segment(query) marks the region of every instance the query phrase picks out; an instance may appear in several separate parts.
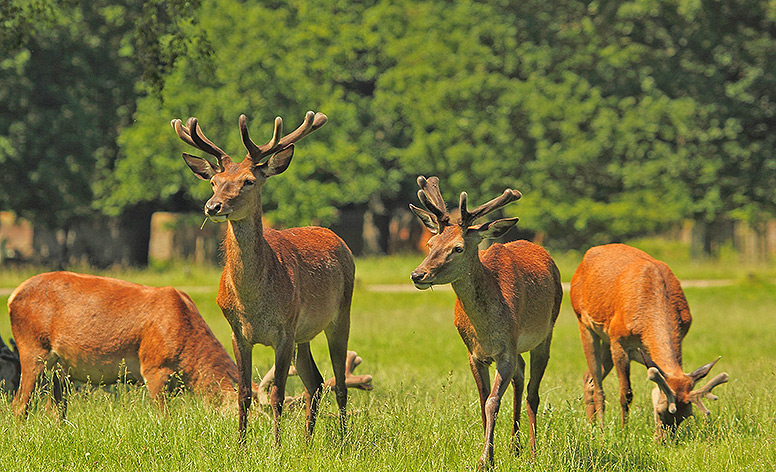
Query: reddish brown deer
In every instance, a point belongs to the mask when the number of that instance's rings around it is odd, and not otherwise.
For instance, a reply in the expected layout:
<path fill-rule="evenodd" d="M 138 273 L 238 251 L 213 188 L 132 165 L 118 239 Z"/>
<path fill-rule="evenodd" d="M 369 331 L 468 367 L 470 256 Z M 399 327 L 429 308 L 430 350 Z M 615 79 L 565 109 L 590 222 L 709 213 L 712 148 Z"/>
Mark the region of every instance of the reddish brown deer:
<path fill-rule="evenodd" d="M 247 425 L 247 413 L 251 403 L 251 355 L 254 343 L 270 346 L 275 350 L 276 377 L 270 395 L 273 410 L 275 443 L 280 444 L 280 424 L 287 374 L 296 348 L 295 365 L 305 387 L 307 412 L 306 429 L 308 436 L 313 432 L 323 380 L 310 352 L 309 342 L 321 331 L 325 331 L 336 381 L 335 392 L 340 412 L 340 431 L 345 435 L 347 393 L 345 375 L 351 304 L 355 268 L 352 254 L 343 241 L 330 230 L 318 227 L 293 228 L 280 231 L 263 227 L 261 189 L 267 179 L 286 170 L 294 152 L 294 143 L 325 124 L 328 118 L 323 114 L 310 111 L 299 128 L 282 138 L 282 118 L 276 117 L 273 136 L 264 146 L 258 146 L 250 139 L 245 115 L 240 116 L 239 123 L 242 139 L 248 153 L 242 162 L 237 163 L 204 136 L 195 118 L 190 118 L 184 127 L 180 120 L 172 120 L 172 126 L 184 142 L 216 158 L 216 165 L 203 158 L 184 153 L 183 158 L 197 176 L 211 182 L 214 194 L 205 205 L 205 213 L 213 222 L 226 221 L 228 225 L 224 241 L 225 264 L 219 287 L 217 301 L 233 330 L 233 345 L 239 371 L 239 440 L 244 445 Z"/>
<path fill-rule="evenodd" d="M 22 283 L 9 298 L 9 311 L 12 331 L 20 338 L 21 366 L 19 354 L 0 345 L 0 379 L 11 394 L 16 390 L 21 376 L 25 383 L 13 403 L 18 416 L 25 415 L 33 388 L 44 368 L 59 365 L 63 370 L 53 375 L 52 393 L 64 416 L 66 404 L 61 373 L 74 381 L 108 385 L 121 380 L 145 383 L 155 401 L 163 402 L 165 393 L 181 387 L 216 402 L 222 399 L 234 401 L 237 396 L 237 367 L 204 321 L 188 295 L 171 287 L 150 287 L 111 278 L 65 272 L 39 274 Z M 371 391 L 372 375 L 354 375 L 353 370 L 362 362 L 355 352 L 349 350 L 346 371 L 346 386 Z M 252 385 L 252 396 L 261 404 L 269 405 L 262 386 Z M 332 377 L 324 383 L 329 387 L 336 385 Z"/>
<path fill-rule="evenodd" d="M 511 381 L 514 391 L 513 446 L 516 453 L 520 447 L 518 434 L 525 365 L 521 353 L 530 351 L 530 377 L 526 405 L 532 454 L 536 451 L 536 414 L 539 402 L 539 386 L 548 362 L 552 332 L 561 305 L 562 291 L 559 272 L 553 260 L 543 248 L 527 241 L 518 241 L 505 244 L 494 244 L 484 251 L 478 251 L 478 245 L 483 239 L 500 237 L 518 222 L 518 218 L 505 218 L 473 226 L 474 221 L 521 197 L 518 191 L 508 189 L 500 196 L 472 210 L 468 211 L 466 191 L 460 194 L 459 218 L 453 218 L 447 211 L 435 176 L 427 179 L 421 176 L 418 180 L 420 201 L 429 211 L 410 205 L 411 209 L 434 235 L 428 242 L 429 254 L 410 276 L 417 289 L 427 289 L 433 285 L 451 283 L 457 297 L 455 308 L 455 324 L 469 352 L 469 362 L 479 393 L 485 441 L 479 464 L 486 469 L 493 464 L 494 427 L 502 396 Z M 489 364 L 496 362 L 495 382 L 489 391 Z"/>
<path fill-rule="evenodd" d="M 656 427 L 655 438 L 662 438 L 666 430 L 675 431 L 680 422 L 692 414 L 693 402 L 707 416 L 709 411 L 702 402 L 702 398 L 717 399 L 710 391 L 716 386 L 728 381 L 728 373 L 720 373 L 700 389 L 693 390 L 696 383 L 707 375 L 718 359 L 687 374 L 682 370 L 682 341 L 689 329 L 692 320 L 687 302 L 679 281 L 666 264 L 653 258 L 641 250 L 622 244 L 609 244 L 588 249 L 572 279 L 570 294 L 573 309 L 577 315 L 582 344 L 589 368 L 584 376 L 584 395 L 588 419 L 593 423 L 596 418 L 602 428 L 604 417 L 604 396 L 602 381 L 614 366 L 619 380 L 621 420 L 625 424 L 633 396 L 630 381 L 630 361 L 643 362 L 648 366 L 648 378 L 656 383 L 652 396 Z"/>
<path fill-rule="evenodd" d="M 45 368 L 63 367 L 61 372 L 54 371 L 51 388 L 55 403 L 59 405 L 63 416 L 67 410 L 62 374 L 75 381 L 108 384 L 121 380 L 120 364 L 126 365 L 126 379 L 145 384 L 154 400 L 163 401 L 164 394 L 182 386 L 208 398 L 224 395 L 234 397 L 237 374 L 236 366 L 203 319 L 188 295 L 171 287 L 150 287 L 111 278 L 65 272 L 52 272 L 37 275 L 23 282 L 11 295 L 8 302 L 11 328 L 17 343 L 21 366 L 21 383 L 14 400 L 14 409 L 17 416 L 24 416 L 37 381 Z"/>

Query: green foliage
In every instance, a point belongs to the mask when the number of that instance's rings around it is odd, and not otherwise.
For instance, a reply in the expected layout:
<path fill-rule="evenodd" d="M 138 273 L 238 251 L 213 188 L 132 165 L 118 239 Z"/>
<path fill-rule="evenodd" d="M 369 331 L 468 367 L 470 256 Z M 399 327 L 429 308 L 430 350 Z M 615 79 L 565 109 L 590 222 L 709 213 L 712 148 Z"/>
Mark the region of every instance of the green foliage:
<path fill-rule="evenodd" d="M 107 23 L 99 4 L 84 5 L 80 8 L 65 4 L 34 2 L 45 14 L 39 12 L 37 8 L 20 7 L 14 20 L 25 25 L 22 36 L 8 42 L 7 54 L 0 63 L 0 104 L 0 160 L 3 170 L 0 174 L 0 201 L 5 208 L 12 208 L 25 217 L 54 227 L 66 225 L 73 218 L 89 214 L 92 199 L 91 180 L 99 168 L 108 166 L 115 156 L 115 146 L 110 143 L 111 136 L 115 139 L 117 124 L 128 122 L 131 111 L 126 105 L 131 99 L 134 82 L 128 75 L 127 65 L 114 52 L 119 49 L 123 25 Z M 30 21 L 26 24 L 17 15 L 30 14 Z"/>
<path fill-rule="evenodd" d="M 771 201 L 764 198 L 776 178 L 776 161 L 771 158 L 773 133 L 759 132 L 772 129 L 774 76 L 767 64 L 773 52 L 771 5 L 760 1 L 751 12 L 731 3 L 723 5 L 635 1 L 623 3 L 526 2 L 501 5 L 476 2 L 391 2 L 306 4 L 281 2 L 271 7 L 218 0 L 203 2 L 199 27 L 214 41 L 211 71 L 193 60 L 181 61 L 165 81 L 163 100 L 149 98 L 139 107 L 136 124 L 123 134 L 126 159 L 120 164 L 109 202 L 114 207 L 182 193 L 201 202 L 209 190 L 188 176 L 173 175 L 173 169 L 187 173 L 177 154 L 181 146 L 164 124 L 170 118 L 197 115 L 213 136 L 233 149 L 240 149 L 234 118 L 246 110 L 260 124 L 269 123 L 274 113 L 297 118 L 307 107 L 326 112 L 333 121 L 301 150 L 287 174 L 266 187 L 268 214 L 284 224 L 334 221 L 339 207 L 365 204 L 374 193 L 392 209 L 414 199 L 416 174 L 439 175 L 449 201 L 465 188 L 476 202 L 488 199 L 507 187 L 519 187 L 526 196 L 520 206 L 506 211 L 521 214 L 524 228 L 547 233 L 555 246 L 576 247 L 653 232 L 688 217 L 707 222 L 773 212 Z M 155 185 L 143 189 L 137 169 L 151 169 Z M 255 24 L 273 24 L 275 28 L 254 28 Z"/>
<path fill-rule="evenodd" d="M 315 221 L 330 223 L 335 219 L 338 207 L 366 201 L 371 194 L 382 188 L 388 192 L 399 178 L 391 166 L 374 158 L 370 152 L 376 139 L 366 131 L 373 121 L 363 103 L 371 88 L 373 56 L 359 49 L 365 34 L 359 24 L 360 10 L 333 1 L 314 9 L 285 5 L 274 7 L 226 1 L 203 3 L 200 26 L 208 36 L 221 39 L 214 44 L 211 69 L 190 58 L 180 61 L 166 80 L 162 97 L 149 96 L 140 102 L 135 124 L 122 135 L 121 142 L 127 157 L 118 164 L 106 201 L 106 208 L 117 210 L 126 205 L 184 193 L 189 199 L 201 202 L 209 192 L 209 186 L 197 182 L 180 159 L 181 149 L 188 151 L 168 126 L 172 117 L 197 116 L 207 135 L 239 160 L 242 147 L 237 127 L 237 117 L 244 111 L 248 116 L 255 141 L 268 140 L 274 114 L 284 116 L 286 129 L 297 126 L 307 109 L 325 111 L 331 118 L 326 127 L 298 147 L 293 166 L 264 190 L 265 211 L 284 224 Z M 274 25 L 270 29 L 256 25 Z"/>
<path fill-rule="evenodd" d="M 136 87 L 144 83 L 150 91 L 157 85 L 155 75 L 164 74 L 185 45 L 174 28 L 190 2 L 124 1 L 57 2 L 50 0 L 13 0 L 1 6 L 0 37 L 3 53 L 0 63 L 0 161 L 0 205 L 37 223 L 53 227 L 66 227 L 76 219 L 93 213 L 94 189 L 105 188 L 101 179 L 112 170 L 118 151 L 116 139 L 120 130 L 130 123 L 137 95 Z M 187 54 L 194 56 L 197 49 L 192 47 Z"/>
<path fill-rule="evenodd" d="M 301 144 L 289 170 L 265 187 L 267 216 L 281 224 L 334 223 L 341 209 L 381 204 L 394 211 L 414 200 L 416 175 L 440 175 L 446 197 L 453 203 L 464 189 L 475 203 L 491 198 L 508 186 L 522 190 L 524 201 L 504 210 L 521 216 L 523 229 L 544 233 L 550 246 L 574 248 L 656 232 L 687 218 L 709 227 L 728 219 L 760 221 L 774 214 L 776 83 L 775 5 L 769 0 L 712 2 L 645 0 L 581 2 L 396 0 L 252 3 L 235 0 L 54 2 L 50 0 L 12 0 L 1 7 L 0 37 L 11 52 L 0 61 L 0 163 L 0 204 L 39 220 L 60 224 L 94 209 L 113 214 L 144 202 L 172 210 L 199 210 L 210 190 L 191 176 L 179 156 L 185 147 L 168 127 L 170 119 L 197 116 L 209 136 L 239 160 L 238 114 L 247 113 L 255 140 L 267 139 L 273 117 L 280 114 L 292 128 L 309 108 L 329 114 L 329 125 Z"/>

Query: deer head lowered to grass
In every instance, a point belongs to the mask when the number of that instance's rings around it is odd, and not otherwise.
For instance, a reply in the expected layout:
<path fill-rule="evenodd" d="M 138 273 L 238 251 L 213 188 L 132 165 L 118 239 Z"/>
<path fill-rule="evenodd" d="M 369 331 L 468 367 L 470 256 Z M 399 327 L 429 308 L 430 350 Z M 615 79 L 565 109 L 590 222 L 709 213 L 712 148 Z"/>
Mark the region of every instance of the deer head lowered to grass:
<path fill-rule="evenodd" d="M 596 419 L 603 428 L 604 404 L 603 379 L 614 366 L 619 377 L 621 416 L 622 424 L 626 422 L 630 403 L 633 397 L 630 382 L 630 361 L 643 362 L 648 368 L 648 378 L 656 384 L 652 396 L 656 426 L 655 438 L 662 438 L 666 430 L 673 432 L 681 422 L 692 414 L 692 403 L 707 416 L 710 412 L 703 403 L 703 398 L 718 399 L 710 392 L 714 387 L 728 381 L 728 373 L 720 373 L 699 389 L 694 389 L 695 384 L 707 375 L 718 359 L 687 374 L 682 370 L 682 341 L 690 327 L 692 320 L 687 302 L 679 282 L 666 264 L 653 258 L 641 250 L 622 244 L 609 244 L 588 249 L 572 279 L 570 295 L 573 308 L 577 315 L 582 344 L 589 368 L 584 376 L 584 394 L 588 419 L 592 422 Z"/>
<path fill-rule="evenodd" d="M 186 143 L 216 158 L 215 164 L 203 158 L 184 153 L 183 157 L 189 167 L 198 177 L 211 181 L 214 195 L 205 203 L 205 213 L 212 221 L 228 223 L 224 243 L 225 264 L 219 287 L 217 301 L 232 329 L 235 355 L 239 371 L 239 420 L 238 427 L 240 442 L 244 444 L 247 426 L 247 412 L 251 402 L 251 355 L 254 343 L 270 346 L 275 350 L 276 375 L 270 396 L 273 411 L 275 443 L 280 444 L 280 418 L 285 397 L 285 386 L 289 368 L 296 351 L 295 365 L 306 390 L 307 434 L 312 435 L 324 381 L 311 355 L 309 343 L 322 330 L 326 335 L 336 382 L 334 389 L 340 412 L 340 429 L 344 437 L 346 426 L 347 389 L 345 380 L 351 304 L 355 268 L 352 254 L 343 241 L 328 229 L 312 226 L 279 230 L 263 227 L 261 189 L 268 178 L 286 171 L 293 155 L 295 142 L 324 125 L 328 119 L 325 114 L 308 111 L 302 124 L 294 131 L 282 137 L 282 118 L 275 118 L 273 137 L 260 147 L 250 139 L 245 115 L 240 115 L 239 126 L 242 140 L 248 152 L 242 162 L 236 163 L 202 134 L 196 118 L 190 118 L 184 127 L 180 120 L 170 122 L 178 136 Z"/>
<path fill-rule="evenodd" d="M 7 381 L 6 387 L 15 390 L 21 376 L 22 383 L 14 401 L 15 412 L 19 416 L 26 414 L 32 391 L 44 368 L 63 367 L 52 375 L 52 394 L 62 416 L 66 413 L 64 379 L 103 385 L 125 380 L 145 384 L 154 400 L 162 405 L 165 394 L 181 387 L 216 403 L 221 400 L 236 401 L 238 372 L 237 367 L 205 322 L 191 299 L 186 293 L 171 287 L 150 287 L 112 278 L 66 272 L 51 272 L 37 275 L 20 284 L 8 301 L 12 331 L 19 341 L 18 352 L 10 352 L 0 340 L 0 382 Z M 353 370 L 361 361 L 354 351 L 349 351 L 345 378 L 347 386 L 367 390 L 371 389 L 371 375 L 353 375 Z M 269 404 L 262 386 L 251 384 L 252 396 L 262 405 Z M 333 388 L 336 382 L 333 378 L 324 383 Z M 265 378 L 274 373 L 274 366 Z"/>
<path fill-rule="evenodd" d="M 559 312 L 562 296 L 560 275 L 554 261 L 544 249 L 527 241 L 517 241 L 505 244 L 494 244 L 484 251 L 478 251 L 478 244 L 485 238 L 498 238 L 516 224 L 518 218 L 506 218 L 475 225 L 474 221 L 522 197 L 518 191 L 506 189 L 500 196 L 470 211 L 466 191 L 460 194 L 460 217 L 454 219 L 447 210 L 435 176 L 427 179 L 421 176 L 417 179 L 420 187 L 418 198 L 427 210 L 410 205 L 411 209 L 434 235 L 428 242 L 429 254 L 410 276 L 417 288 L 426 289 L 436 284 L 451 284 L 457 296 L 455 307 L 455 324 L 469 352 L 469 362 L 479 392 L 484 434 L 484 445 L 479 464 L 486 468 L 493 464 L 494 424 L 503 394 L 511 381 L 514 391 L 513 446 L 516 452 L 520 446 L 518 434 L 525 365 L 521 353 L 530 351 L 530 378 L 526 405 L 529 421 L 530 446 L 534 455 L 536 450 L 536 414 L 539 402 L 539 386 L 548 361 L 553 328 Z M 495 378 L 491 389 L 489 385 L 489 364 L 496 362 Z"/>
<path fill-rule="evenodd" d="M 14 410 L 18 417 L 26 414 L 31 394 L 44 369 L 62 366 L 52 377 L 52 393 L 63 417 L 66 411 L 66 392 L 63 383 L 65 375 L 73 381 L 111 384 L 120 380 L 120 365 L 126 365 L 125 379 L 145 384 L 153 399 L 163 403 L 165 392 L 171 392 L 179 386 L 211 399 L 236 397 L 237 367 L 202 318 L 190 296 L 172 287 L 150 287 L 112 278 L 66 272 L 52 272 L 37 275 L 20 284 L 8 300 L 11 328 L 17 342 L 21 365 L 21 384 L 14 400 Z"/>

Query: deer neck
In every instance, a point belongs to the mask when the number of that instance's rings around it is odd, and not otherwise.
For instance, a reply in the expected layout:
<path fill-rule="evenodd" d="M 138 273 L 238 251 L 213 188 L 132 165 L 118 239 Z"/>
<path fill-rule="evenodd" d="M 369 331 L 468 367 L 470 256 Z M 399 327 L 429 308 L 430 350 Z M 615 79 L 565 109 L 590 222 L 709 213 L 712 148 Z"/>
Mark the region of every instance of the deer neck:
<path fill-rule="evenodd" d="M 653 339 L 649 340 L 649 347 L 650 357 L 662 370 L 670 375 L 679 375 L 683 374 L 682 364 L 681 341 L 677 342 L 667 337 L 663 339 Z"/>
<path fill-rule="evenodd" d="M 257 211 L 245 218 L 235 221 L 228 221 L 224 242 L 225 261 L 224 274 L 229 274 L 230 279 L 239 285 L 243 280 L 254 281 L 262 279 L 267 266 L 266 258 L 271 252 L 269 245 L 264 237 L 261 206 L 261 194 L 258 198 Z"/>
<path fill-rule="evenodd" d="M 682 364 L 682 335 L 676 320 L 677 315 L 668 307 L 658 307 L 655 311 L 647 313 L 648 325 L 652 328 L 641 335 L 641 343 L 646 346 L 652 359 L 662 370 L 670 375 L 679 375 L 683 373 Z"/>
<path fill-rule="evenodd" d="M 451 284 L 467 315 L 475 328 L 489 324 L 492 318 L 497 315 L 493 308 L 492 304 L 500 298 L 500 292 L 498 288 L 498 281 L 494 274 L 482 264 L 476 252 L 468 261 L 463 275 Z"/>

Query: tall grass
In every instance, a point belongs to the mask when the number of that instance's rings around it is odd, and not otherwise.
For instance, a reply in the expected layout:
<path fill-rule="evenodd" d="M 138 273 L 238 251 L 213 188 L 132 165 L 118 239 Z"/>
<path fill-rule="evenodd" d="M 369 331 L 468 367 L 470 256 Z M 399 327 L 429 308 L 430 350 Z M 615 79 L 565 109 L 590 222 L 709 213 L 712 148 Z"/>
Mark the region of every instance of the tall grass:
<path fill-rule="evenodd" d="M 370 291 L 369 285 L 400 280 L 394 272 L 410 270 L 418 259 L 409 258 L 358 261 L 359 284 L 354 297 L 350 346 L 365 359 L 358 371 L 374 375 L 375 388 L 372 392 L 350 391 L 349 435 L 343 440 L 339 439 L 333 394 L 325 398 L 313 442 L 304 439 L 304 411 L 298 410 L 285 413 L 282 448 L 272 447 L 272 426 L 268 414 L 256 408 L 249 423 L 247 450 L 237 448 L 235 413 L 218 411 L 188 394 L 172 398 L 165 413 L 155 408 L 143 388 L 133 386 L 72 393 L 66 421 L 54 420 L 41 405 L 24 421 L 14 420 L 9 404 L 0 400 L 0 470 L 266 470 L 474 470 L 482 439 L 478 400 L 466 359 L 466 351 L 452 323 L 453 293 L 447 290 L 388 293 Z M 757 279 L 728 287 L 685 289 L 695 321 L 684 343 L 684 368 L 689 371 L 720 355 L 724 356 L 712 373 L 728 371 L 732 379 L 715 390 L 721 400 L 709 403 L 711 418 L 687 419 L 674 442 L 657 445 L 652 439 L 651 385 L 642 366 L 633 365 L 632 376 L 635 399 L 627 427 L 620 428 L 616 378 L 612 373 L 603 384 L 609 400 L 604 431 L 588 426 L 581 397 L 581 379 L 585 366 L 574 315 L 566 298 L 554 334 L 552 356 L 541 389 L 537 457 L 533 460 L 526 454 L 516 457 L 508 453 L 512 394 L 507 392 L 496 427 L 496 466 L 498 470 L 693 471 L 773 470 L 776 459 L 776 330 L 776 287 Z M 215 303 L 216 272 L 210 290 L 190 293 L 207 321 L 231 353 L 230 331 Z M 254 350 L 255 378 L 272 365 L 272 350 L 258 345 Z M 313 354 L 326 376 L 332 373 L 323 336 L 313 342 Z M 182 275 L 143 273 L 144 284 L 165 285 Z M 0 332 L 6 340 L 10 334 L 4 298 L 0 300 Z M 521 442 L 527 448 L 527 423 L 523 419 Z M 288 388 L 298 392 L 301 386 L 296 379 Z M 121 278 L 135 280 L 134 271 Z"/>

